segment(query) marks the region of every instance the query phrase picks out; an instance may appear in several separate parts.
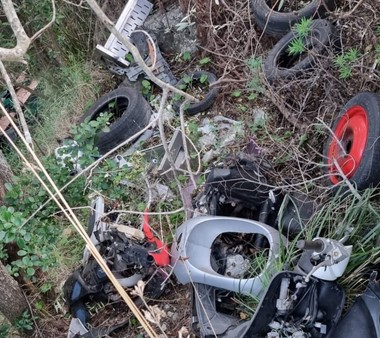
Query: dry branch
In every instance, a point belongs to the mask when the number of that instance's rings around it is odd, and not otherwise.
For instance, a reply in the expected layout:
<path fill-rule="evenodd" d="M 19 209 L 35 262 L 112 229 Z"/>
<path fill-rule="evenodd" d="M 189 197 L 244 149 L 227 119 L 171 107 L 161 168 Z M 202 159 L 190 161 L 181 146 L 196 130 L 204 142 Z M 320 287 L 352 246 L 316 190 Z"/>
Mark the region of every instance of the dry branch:
<path fill-rule="evenodd" d="M 158 86 L 168 91 L 176 93 L 181 95 L 191 102 L 196 102 L 199 100 L 194 97 L 183 91 L 157 78 L 150 67 L 146 65 L 144 61 L 137 48 L 124 36 L 116 29 L 114 24 L 106 15 L 100 7 L 95 0 L 85 0 L 103 24 L 104 24 L 111 33 L 115 35 L 118 40 L 126 46 L 133 56 L 134 59 L 151 81 L 155 83 Z"/>
<path fill-rule="evenodd" d="M 5 14 L 17 41 L 16 46 L 12 48 L 6 48 L 0 47 L 0 60 L 5 61 L 21 62 L 25 63 L 24 57 L 32 41 L 39 37 L 42 33 L 44 31 L 52 25 L 55 20 L 55 5 L 54 0 L 52 0 L 52 4 L 53 10 L 52 20 L 44 27 L 40 30 L 31 38 L 29 38 L 24 29 L 19 19 L 15 9 L 11 0 L 0 0 Z"/>
<path fill-rule="evenodd" d="M 27 124 L 17 95 L 13 86 L 10 78 L 2 61 L 0 56 L 0 72 L 2 76 L 5 81 L 12 98 L 13 103 L 19 118 L 20 123 L 26 140 L 28 144 L 32 146 L 33 145 L 31 135 Z"/>

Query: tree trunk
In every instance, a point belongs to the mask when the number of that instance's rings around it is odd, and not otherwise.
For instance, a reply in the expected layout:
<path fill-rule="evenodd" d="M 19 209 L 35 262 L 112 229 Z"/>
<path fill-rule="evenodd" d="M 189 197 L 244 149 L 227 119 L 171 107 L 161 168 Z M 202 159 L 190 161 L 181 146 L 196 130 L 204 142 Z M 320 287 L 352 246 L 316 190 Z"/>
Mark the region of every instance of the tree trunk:
<path fill-rule="evenodd" d="M 25 298 L 17 282 L 9 275 L 4 266 L 0 261 L 0 295 L 1 293 L 0 302 L 0 311 L 12 324 L 19 317 L 28 306 Z"/>
<path fill-rule="evenodd" d="M 18 318 L 27 307 L 27 303 L 25 298 L 17 282 L 9 275 L 1 261 L 0 262 L 0 312 L 12 323 Z M 6 190 L 4 184 L 10 181 L 12 177 L 12 172 L 8 164 L 1 151 L 0 152 L 0 204 L 1 206 Z"/>
<path fill-rule="evenodd" d="M 4 185 L 6 184 L 4 183 L 10 182 L 12 178 L 12 171 L 5 158 L 3 154 L 0 149 L 0 205 L 2 205 L 6 190 Z"/>

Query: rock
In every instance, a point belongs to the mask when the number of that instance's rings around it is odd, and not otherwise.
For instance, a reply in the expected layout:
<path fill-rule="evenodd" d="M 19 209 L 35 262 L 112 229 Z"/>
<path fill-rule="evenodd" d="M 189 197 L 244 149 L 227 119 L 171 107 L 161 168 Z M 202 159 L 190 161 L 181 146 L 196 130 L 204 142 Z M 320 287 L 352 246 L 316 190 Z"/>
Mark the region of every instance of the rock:
<path fill-rule="evenodd" d="M 212 149 L 208 151 L 207 151 L 202 158 L 202 160 L 203 164 L 207 164 L 211 162 L 211 160 L 215 157 L 214 154 L 214 150 Z"/>
<path fill-rule="evenodd" d="M 258 108 L 254 109 L 253 109 L 252 113 L 253 119 L 254 124 L 257 125 L 263 125 L 267 118 L 266 112 L 262 109 Z"/>

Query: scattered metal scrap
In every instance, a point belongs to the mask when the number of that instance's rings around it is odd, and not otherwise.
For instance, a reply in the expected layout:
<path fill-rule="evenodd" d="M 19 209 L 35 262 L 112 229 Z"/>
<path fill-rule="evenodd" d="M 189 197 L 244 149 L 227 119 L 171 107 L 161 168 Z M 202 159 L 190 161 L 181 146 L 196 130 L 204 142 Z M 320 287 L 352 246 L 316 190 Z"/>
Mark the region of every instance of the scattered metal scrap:
<path fill-rule="evenodd" d="M 148 16 L 153 6 L 151 2 L 144 0 L 133 0 L 128 1 L 115 26 L 120 33 L 135 44 L 144 58 L 145 62 L 150 65 L 155 64 L 154 73 L 159 79 L 167 83 L 175 84 L 177 81 L 173 75 L 168 64 L 162 55 L 156 42 L 154 58 L 146 52 L 149 48 L 149 40 L 146 35 L 139 32 L 135 32 L 136 28 L 141 27 Z M 109 70 L 114 73 L 120 75 L 126 75 L 130 81 L 136 81 L 139 76 L 144 73 L 142 69 L 139 65 L 134 65 L 125 59 L 129 51 L 112 33 L 104 46 L 98 44 L 96 47 L 97 51 L 101 54 L 104 59 Z"/>
<path fill-rule="evenodd" d="M 146 214 L 142 230 L 123 224 L 119 223 L 117 215 L 113 214 L 113 222 L 110 218 L 106 223 L 102 218 L 106 209 L 102 196 L 97 196 L 92 205 L 92 212 L 88 224 L 88 231 L 91 239 L 118 280 L 123 287 L 133 287 L 140 280 L 149 278 L 150 282 L 146 286 L 146 292 L 152 299 L 160 296 L 163 290 L 163 283 L 167 276 L 163 269 L 169 262 L 169 254 L 166 245 L 152 235 Z M 64 295 L 68 306 L 73 317 L 67 338 L 74 338 L 78 334 L 90 333 L 92 337 L 103 337 L 121 326 L 102 328 L 89 329 L 90 316 L 85 304 L 90 300 L 117 301 L 121 299 L 98 264 L 92 257 L 87 248 L 84 251 L 82 266 L 69 276 L 64 285 Z"/>

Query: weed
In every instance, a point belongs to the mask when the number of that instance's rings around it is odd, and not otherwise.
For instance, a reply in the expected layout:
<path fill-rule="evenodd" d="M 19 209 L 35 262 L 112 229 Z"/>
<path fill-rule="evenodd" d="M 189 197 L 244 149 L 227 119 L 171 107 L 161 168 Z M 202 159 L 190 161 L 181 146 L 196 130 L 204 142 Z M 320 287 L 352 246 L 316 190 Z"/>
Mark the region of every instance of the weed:
<path fill-rule="evenodd" d="M 248 107 L 246 105 L 242 104 L 239 103 L 237 106 L 237 108 L 239 111 L 244 113 L 248 111 Z"/>
<path fill-rule="evenodd" d="M 299 55 L 305 52 L 306 50 L 305 42 L 305 38 L 309 35 L 310 35 L 311 30 L 312 20 L 311 18 L 302 18 L 300 22 L 295 24 L 294 26 L 294 30 L 296 34 L 297 38 L 293 39 L 289 45 L 287 51 L 289 55 Z"/>
<path fill-rule="evenodd" d="M 209 64 L 211 62 L 211 58 L 209 57 L 205 57 L 201 59 L 200 59 L 198 63 L 198 64 L 202 66 L 205 65 Z"/>
<path fill-rule="evenodd" d="M 135 62 L 134 61 L 134 58 L 131 52 L 128 52 L 125 56 L 125 60 L 131 63 Z"/>
<path fill-rule="evenodd" d="M 299 139 L 299 147 L 304 146 L 306 145 L 309 139 L 309 138 L 308 134 L 302 134 Z"/>
<path fill-rule="evenodd" d="M 375 30 L 375 33 L 377 37 L 380 37 L 380 23 L 378 23 Z"/>
<path fill-rule="evenodd" d="M 375 204 L 379 196 L 376 190 L 369 189 L 359 194 L 361 195 L 359 199 L 352 195 L 347 193 L 345 198 L 339 193 L 324 205 L 305 225 L 304 230 L 291 242 L 286 251 L 285 262 L 292 262 L 300 254 L 295 245 L 297 239 L 301 238 L 312 239 L 316 237 L 323 237 L 340 240 L 349 233 L 349 238 L 345 245 L 353 245 L 353 252 L 344 276 L 341 281 L 346 290 L 352 290 L 353 293 L 357 293 L 359 289 L 363 289 L 365 285 L 361 285 L 365 279 L 363 276 L 374 267 L 380 263 L 380 256 L 376 241 L 379 236 L 379 230 L 372 231 L 378 222 L 379 217 L 378 206 Z M 282 206 L 279 213 L 280 225 L 283 213 L 283 207 Z M 355 295 L 349 293 L 350 298 Z"/>
<path fill-rule="evenodd" d="M 335 66 L 337 66 L 339 71 L 339 78 L 343 79 L 347 79 L 351 77 L 352 75 L 352 70 L 353 66 L 355 63 L 359 58 L 359 53 L 357 49 L 356 48 L 352 48 L 347 51 L 339 55 L 338 55 L 334 61 Z"/>
<path fill-rule="evenodd" d="M 199 80 L 201 84 L 206 84 L 208 81 L 208 75 L 206 74 L 202 74 Z"/>
<path fill-rule="evenodd" d="M 183 52 L 182 56 L 182 60 L 185 61 L 190 61 L 191 59 L 191 53 L 188 51 L 184 51 L 186 52 Z"/>
<path fill-rule="evenodd" d="M 0 230 L 0 257 L 5 260 L 9 258 L 6 250 L 5 249 L 7 244 L 13 244 L 17 251 L 16 255 L 11 264 L 7 266 L 8 271 L 16 277 L 20 275 L 20 270 L 22 269 L 28 278 L 33 278 L 35 271 L 35 267 L 46 267 L 54 263 L 51 257 L 46 253 L 48 252 L 46 243 L 43 243 L 43 235 L 49 237 L 58 234 L 52 229 L 51 229 L 44 224 L 40 224 L 41 228 L 32 230 L 23 227 L 24 218 L 22 212 L 17 212 L 11 207 L 7 208 L 3 206 L 0 209 L 0 219 L 1 223 Z"/>
<path fill-rule="evenodd" d="M 197 142 L 200 137 L 199 125 L 197 122 L 193 121 L 189 121 L 187 124 L 187 129 L 189 132 L 189 136 L 193 141 Z"/>
<path fill-rule="evenodd" d="M 234 90 L 231 94 L 231 96 L 236 98 L 241 96 L 242 94 L 241 90 Z"/>
<path fill-rule="evenodd" d="M 6 324 L 1 324 L 0 327 L 0 338 L 8 338 L 9 336 L 9 334 L 10 326 Z"/>
<path fill-rule="evenodd" d="M 303 39 L 300 37 L 293 40 L 292 41 L 289 45 L 287 51 L 289 55 L 299 55 L 306 51 L 306 50 Z"/>
<path fill-rule="evenodd" d="M 251 133 L 254 134 L 263 129 L 265 124 L 265 119 L 259 119 L 256 121 L 252 122 L 248 124 L 248 128 L 249 128 Z"/>
<path fill-rule="evenodd" d="M 33 330 L 33 320 L 29 312 L 28 311 L 24 311 L 20 318 L 15 321 L 14 325 L 17 330 L 22 331 L 29 331 Z"/>
<path fill-rule="evenodd" d="M 262 94 L 264 90 L 263 88 L 262 83 L 262 82 L 259 76 L 257 75 L 256 75 L 248 82 L 248 86 L 249 94 L 247 98 L 250 101 L 255 100 L 261 92 Z"/>
<path fill-rule="evenodd" d="M 252 57 L 247 60 L 247 65 L 250 71 L 253 72 L 261 70 L 262 64 L 262 58 L 260 57 Z"/>
<path fill-rule="evenodd" d="M 380 44 L 377 44 L 375 47 L 376 57 L 376 61 L 378 65 L 380 62 Z"/>
<path fill-rule="evenodd" d="M 154 96 L 152 95 L 153 89 L 152 83 L 149 81 L 144 79 L 141 83 L 142 85 L 142 94 L 150 101 L 154 99 Z"/>
<path fill-rule="evenodd" d="M 12 275 L 18 276 L 22 273 L 24 277 L 35 281 L 35 275 L 36 269 L 46 270 L 50 267 L 55 265 L 60 258 L 56 253 L 56 246 L 61 238 L 61 228 L 58 219 L 51 218 L 51 214 L 57 212 L 57 207 L 52 203 L 47 205 L 36 217 L 29 221 L 28 227 L 24 226 L 26 216 L 34 212 L 47 199 L 47 193 L 41 189 L 39 181 L 29 172 L 21 172 L 14 180 L 12 184 L 7 184 L 6 206 L 0 207 L 0 254 L 3 259 L 12 258 L 6 268 Z M 82 124 L 78 127 L 72 128 L 75 133 L 74 138 L 77 142 L 77 146 L 83 151 L 83 155 L 80 159 L 80 164 L 85 166 L 93 162 L 94 156 L 100 156 L 94 144 L 97 132 L 105 127 L 110 115 L 105 114 L 96 121 L 90 121 Z M 42 159 L 43 164 L 58 185 L 64 185 L 69 179 L 68 173 L 74 164 L 68 162 L 66 170 L 62 168 L 53 157 L 47 157 Z M 65 194 L 67 201 L 72 205 L 88 204 L 84 193 L 85 180 L 81 178 L 71 184 Z M 5 247 L 10 244 L 17 248 L 17 256 L 9 258 Z M 100 191 L 102 187 L 97 187 Z"/>
<path fill-rule="evenodd" d="M 243 97 L 243 93 L 246 93 L 248 95 L 244 96 L 248 101 L 254 100 L 260 95 L 258 94 L 263 93 L 264 89 L 260 76 L 260 74 L 262 67 L 262 57 L 252 57 L 247 60 L 247 65 L 251 75 L 251 78 L 248 82 L 244 91 L 237 89 L 233 90 L 230 95 L 235 98 L 239 98 Z M 238 109 L 245 111 L 244 104 L 242 107 L 240 104 L 240 109 L 238 106 Z"/>
<path fill-rule="evenodd" d="M 307 37 L 309 35 L 311 31 L 311 27 L 312 23 L 313 22 L 311 18 L 307 18 L 303 17 L 300 22 L 296 23 L 294 26 L 294 30 L 296 31 L 297 35 L 303 38 Z"/>
<path fill-rule="evenodd" d="M 183 82 L 185 83 L 186 87 L 184 89 L 189 85 L 192 83 L 193 79 L 190 75 L 185 75 L 183 78 Z"/>

